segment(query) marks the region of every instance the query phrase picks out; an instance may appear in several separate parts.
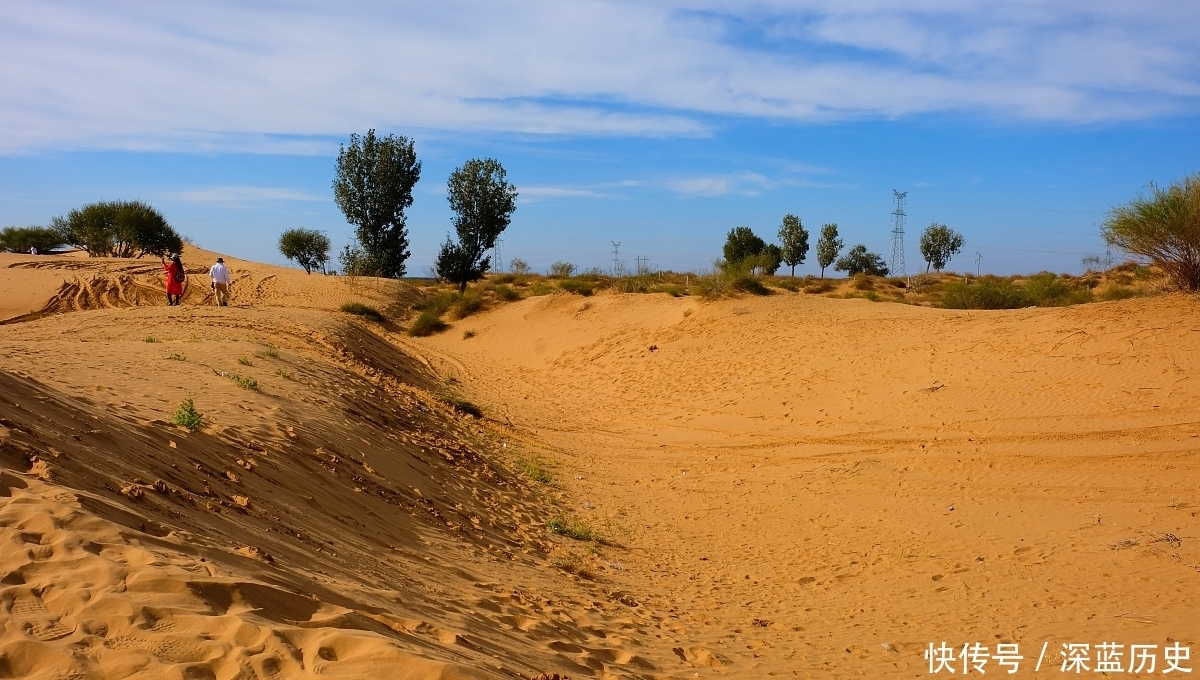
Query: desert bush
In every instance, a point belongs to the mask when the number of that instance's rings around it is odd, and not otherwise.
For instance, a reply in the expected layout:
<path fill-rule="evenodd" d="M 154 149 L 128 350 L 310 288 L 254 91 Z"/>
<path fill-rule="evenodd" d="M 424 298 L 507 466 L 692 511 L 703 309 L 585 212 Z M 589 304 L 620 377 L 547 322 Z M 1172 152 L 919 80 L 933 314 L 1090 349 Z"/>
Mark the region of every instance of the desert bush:
<path fill-rule="evenodd" d="M 1116 207 L 1109 212 L 1102 228 L 1102 234 L 1109 244 L 1158 265 L 1178 287 L 1193 291 L 1200 290 L 1200 172 L 1164 189 L 1151 183 L 1149 197 L 1139 196 L 1125 206 Z"/>
<path fill-rule="evenodd" d="M 1043 272 L 1027 278 L 1022 287 L 1022 292 L 1028 304 L 1041 307 L 1064 306 L 1083 303 L 1092 301 L 1093 297 L 1091 290 L 1085 287 L 1076 285 L 1069 281 L 1061 279 L 1050 272 Z"/>
<path fill-rule="evenodd" d="M 552 264 L 549 271 L 550 276 L 558 278 L 569 278 L 574 274 L 576 267 L 571 263 L 563 261 L 557 261 Z"/>
<path fill-rule="evenodd" d="M 479 291 L 475 290 L 471 290 L 459 294 L 450 305 L 447 311 L 451 319 L 463 319 L 482 310 L 484 306 L 484 301 Z"/>
<path fill-rule="evenodd" d="M 681 297 L 687 295 L 686 289 L 682 286 L 675 284 L 670 284 L 663 287 L 662 291 L 673 297 Z"/>
<path fill-rule="evenodd" d="M 1013 284 L 1011 280 L 992 277 L 986 277 L 972 281 L 965 281 L 948 284 L 944 287 L 940 302 L 941 307 L 952 309 L 1012 309 L 1027 306 L 1026 299 L 1021 288 Z"/>
<path fill-rule="evenodd" d="M 566 536 L 575 540 L 586 541 L 597 540 L 597 534 L 585 524 L 576 518 L 566 518 L 562 516 L 556 516 L 548 521 L 547 525 L 554 533 Z"/>
<path fill-rule="evenodd" d="M 830 292 L 836 289 L 837 285 L 831 281 L 822 279 L 809 285 L 807 285 L 802 289 L 804 293 L 811 294 L 821 294 Z"/>
<path fill-rule="evenodd" d="M 543 280 L 537 280 L 529 288 L 529 295 L 534 297 L 548 295 L 554 292 L 555 287 L 548 282 Z"/>
<path fill-rule="evenodd" d="M 441 320 L 440 315 L 435 309 L 430 308 L 423 311 L 421 313 L 413 323 L 408 330 L 409 335 L 415 337 L 425 337 L 444 330 L 447 328 L 447 324 Z"/>
<path fill-rule="evenodd" d="M 246 357 L 240 357 L 236 360 L 238 364 L 246 366 L 253 366 L 253 361 Z"/>
<path fill-rule="evenodd" d="M 1100 299 L 1106 301 L 1112 301 L 1128 299 L 1140 296 L 1138 291 L 1130 287 L 1113 283 L 1105 291 L 1100 294 Z"/>
<path fill-rule="evenodd" d="M 476 337 L 476 331 L 472 330 L 465 330 L 462 335 L 462 339 L 466 340 Z"/>
<path fill-rule="evenodd" d="M 592 282 L 575 278 L 569 278 L 560 281 L 558 285 L 561 289 L 570 293 L 577 294 L 585 297 L 593 295 L 594 290 Z"/>
<path fill-rule="evenodd" d="M 255 378 L 247 376 L 243 376 L 239 374 L 234 373 L 229 375 L 230 380 L 243 389 L 247 389 L 253 391 L 259 391 L 261 386 Z"/>
<path fill-rule="evenodd" d="M 374 321 L 382 323 L 386 318 L 378 310 L 370 306 L 356 302 L 348 302 L 340 306 L 341 311 L 370 319 Z"/>
<path fill-rule="evenodd" d="M 173 416 L 173 423 L 194 432 L 202 428 L 203 424 L 203 415 L 196 410 L 192 398 L 182 400 Z"/>
<path fill-rule="evenodd" d="M 862 273 L 854 274 L 852 285 L 854 289 L 862 291 L 869 291 L 874 290 L 874 282 L 870 277 Z"/>
<path fill-rule="evenodd" d="M 29 253 L 31 248 L 35 248 L 40 253 L 46 253 L 64 244 L 65 240 L 64 236 L 58 229 L 43 227 L 33 226 L 29 227 L 8 227 L 0 231 L 0 251 L 5 251 L 17 253 Z"/>
<path fill-rule="evenodd" d="M 537 458 L 528 458 L 520 461 L 519 464 L 522 472 L 532 480 L 542 484 L 550 484 L 553 480 L 553 476 L 541 463 Z"/>
<path fill-rule="evenodd" d="M 522 299 L 519 293 L 507 285 L 503 284 L 496 284 L 489 287 L 489 289 L 495 294 L 497 298 L 503 301 L 510 302 Z"/>
<path fill-rule="evenodd" d="M 511 274 L 518 275 L 527 275 L 533 271 L 525 260 L 518 258 L 513 258 L 509 264 L 509 270 Z"/>
<path fill-rule="evenodd" d="M 893 277 L 885 280 L 886 283 L 894 287 L 903 289 L 907 288 L 908 284 L 905 280 L 901 278 Z"/>
<path fill-rule="evenodd" d="M 483 418 L 483 411 L 475 404 L 448 391 L 442 391 L 437 395 L 438 399 L 460 414 L 469 415 L 476 418 Z"/>

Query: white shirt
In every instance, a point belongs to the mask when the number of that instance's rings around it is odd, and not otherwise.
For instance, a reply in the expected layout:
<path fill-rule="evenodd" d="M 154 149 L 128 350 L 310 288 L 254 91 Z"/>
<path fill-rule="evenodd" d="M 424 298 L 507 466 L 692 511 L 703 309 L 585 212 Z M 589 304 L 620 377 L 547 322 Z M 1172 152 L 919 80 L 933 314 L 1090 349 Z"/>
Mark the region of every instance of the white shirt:
<path fill-rule="evenodd" d="M 230 275 L 228 270 L 223 263 L 215 263 L 210 269 L 209 273 L 214 283 L 226 284 L 230 284 Z"/>

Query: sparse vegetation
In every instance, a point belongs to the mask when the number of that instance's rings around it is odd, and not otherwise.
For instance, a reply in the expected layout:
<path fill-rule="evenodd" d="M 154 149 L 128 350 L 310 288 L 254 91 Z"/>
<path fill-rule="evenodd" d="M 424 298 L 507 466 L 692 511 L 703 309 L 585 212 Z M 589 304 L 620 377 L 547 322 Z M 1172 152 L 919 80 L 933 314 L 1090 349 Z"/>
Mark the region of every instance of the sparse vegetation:
<path fill-rule="evenodd" d="M 255 354 L 259 358 L 271 358 L 275 359 L 279 358 L 279 354 L 277 350 L 274 346 L 268 345 L 265 350 Z"/>
<path fill-rule="evenodd" d="M 964 281 L 947 284 L 943 290 L 940 303 L 941 307 L 955 309 L 1011 309 L 1027 306 L 1023 293 L 1011 280 L 994 277 L 987 277 L 971 281 Z"/>
<path fill-rule="evenodd" d="M 556 516 L 548 521 L 547 525 L 554 533 L 566 536 L 575 540 L 586 541 L 598 540 L 598 535 L 589 527 L 577 518 L 566 518 L 562 516 Z"/>
<path fill-rule="evenodd" d="M 590 296 L 594 293 L 593 283 L 586 280 L 576 278 L 576 279 L 567 278 L 559 282 L 559 287 L 566 292 L 580 295 L 585 297 Z"/>
<path fill-rule="evenodd" d="M 381 323 L 385 320 L 383 314 L 373 307 L 357 302 L 347 302 L 340 306 L 341 311 L 359 316 Z"/>
<path fill-rule="evenodd" d="M 522 299 L 519 293 L 508 285 L 500 283 L 490 287 L 490 289 L 496 296 L 500 300 L 510 302 Z"/>
<path fill-rule="evenodd" d="M 529 275 L 532 271 L 527 262 L 519 258 L 514 258 L 510 260 L 509 267 L 510 274 L 521 276 L 519 275 Z"/>
<path fill-rule="evenodd" d="M 194 432 L 197 431 L 203 427 L 203 415 L 197 411 L 191 398 L 182 400 L 173 416 L 173 423 Z"/>
<path fill-rule="evenodd" d="M 181 361 L 186 361 L 186 356 L 180 353 L 173 353 L 163 358 L 168 360 Z"/>
<path fill-rule="evenodd" d="M 571 263 L 563 261 L 556 261 L 551 266 L 549 272 L 549 276 L 556 278 L 568 278 L 572 276 L 576 269 L 575 265 Z"/>
<path fill-rule="evenodd" d="M 285 379 L 290 380 L 294 380 L 293 374 L 281 368 L 277 369 L 274 374 Z"/>
<path fill-rule="evenodd" d="M 476 405 L 469 401 L 460 397 L 449 390 L 442 390 L 436 395 L 438 399 L 459 413 L 477 418 L 483 418 L 483 411 Z"/>
<path fill-rule="evenodd" d="M 158 343 L 161 341 L 152 335 L 148 335 L 143 338 L 144 343 Z"/>
<path fill-rule="evenodd" d="M 255 378 L 241 375 L 236 373 L 229 374 L 229 379 L 241 388 L 253 391 L 260 391 L 260 385 Z"/>
<path fill-rule="evenodd" d="M 535 458 L 527 458 L 520 461 L 519 465 L 522 472 L 531 479 L 536 482 L 549 485 L 553 480 L 553 476 L 541 463 L 539 459 Z"/>
<path fill-rule="evenodd" d="M 465 330 L 463 333 L 462 338 L 465 340 L 473 338 L 476 336 L 476 331 L 472 330 Z"/>
<path fill-rule="evenodd" d="M 246 366 L 254 366 L 253 361 L 248 358 L 244 357 L 240 357 L 236 360 L 238 364 Z"/>

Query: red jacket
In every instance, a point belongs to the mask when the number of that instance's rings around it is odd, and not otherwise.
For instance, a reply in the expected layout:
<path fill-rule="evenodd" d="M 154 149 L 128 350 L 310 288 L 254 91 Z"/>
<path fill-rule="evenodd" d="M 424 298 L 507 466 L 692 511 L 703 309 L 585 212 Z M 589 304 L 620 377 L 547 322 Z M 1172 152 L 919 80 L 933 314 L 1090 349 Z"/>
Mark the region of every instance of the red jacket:
<path fill-rule="evenodd" d="M 166 280 L 166 293 L 170 295 L 183 295 L 183 283 L 175 281 L 175 275 L 178 268 L 174 261 L 165 263 L 163 267 L 167 273 Z"/>

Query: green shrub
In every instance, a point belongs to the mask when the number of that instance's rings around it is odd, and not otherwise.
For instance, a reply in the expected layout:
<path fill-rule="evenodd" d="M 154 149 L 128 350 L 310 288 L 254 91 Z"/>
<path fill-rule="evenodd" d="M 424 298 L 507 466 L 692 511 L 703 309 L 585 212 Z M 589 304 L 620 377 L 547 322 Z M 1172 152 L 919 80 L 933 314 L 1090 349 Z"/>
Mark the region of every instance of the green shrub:
<path fill-rule="evenodd" d="M 433 309 L 426 309 L 417 318 L 408 330 L 409 335 L 415 337 L 425 337 L 444 330 L 447 328 L 447 324 L 441 320 L 439 314 Z"/>
<path fill-rule="evenodd" d="M 800 284 L 795 279 L 787 278 L 773 281 L 772 284 L 777 287 L 792 292 L 797 292 L 800 288 Z"/>
<path fill-rule="evenodd" d="M 377 309 L 358 302 L 347 302 L 340 307 L 341 311 L 370 319 L 374 321 L 382 323 L 386 318 Z"/>
<path fill-rule="evenodd" d="M 567 278 L 559 282 L 559 287 L 569 293 L 577 294 L 585 297 L 593 295 L 594 290 L 591 282 L 575 278 Z"/>
<path fill-rule="evenodd" d="M 1135 289 L 1117 284 L 1113 284 L 1100 295 L 1101 300 L 1112 301 L 1134 298 L 1139 296 L 1139 292 Z"/>
<path fill-rule="evenodd" d="M 531 285 L 529 291 L 529 295 L 534 297 L 548 295 L 554 291 L 554 287 L 546 281 L 538 280 Z"/>
<path fill-rule="evenodd" d="M 158 343 L 160 342 L 155 336 L 149 335 L 143 338 L 144 343 Z"/>
<path fill-rule="evenodd" d="M 483 309 L 484 303 L 482 296 L 477 290 L 470 290 L 463 293 L 457 294 L 447 311 L 452 319 L 463 319 Z"/>
<path fill-rule="evenodd" d="M 444 391 L 437 394 L 437 398 L 444 403 L 452 408 L 457 412 L 463 414 L 470 415 L 476 418 L 483 418 L 483 411 L 476 405 L 448 391 Z"/>
<path fill-rule="evenodd" d="M 186 361 L 186 356 L 180 353 L 173 353 L 163 358 L 169 360 L 182 361 Z"/>
<path fill-rule="evenodd" d="M 561 516 L 557 516 L 549 520 L 547 525 L 554 533 L 566 536 L 576 540 L 586 541 L 597 540 L 597 534 L 578 519 L 568 519 Z"/>
<path fill-rule="evenodd" d="M 179 405 L 173 417 L 173 423 L 194 432 L 202 428 L 203 424 L 203 415 L 196 410 L 192 399 L 189 398 L 182 401 Z"/>
<path fill-rule="evenodd" d="M 854 275 L 852 285 L 856 290 L 865 291 L 874 290 L 874 282 L 870 277 L 863 273 L 858 273 Z"/>
<path fill-rule="evenodd" d="M 229 375 L 229 378 L 237 385 L 242 388 L 254 391 L 260 391 L 260 386 L 258 382 L 255 378 L 234 373 Z"/>
<path fill-rule="evenodd" d="M 965 281 L 947 284 L 943 290 L 940 307 L 952 309 L 1011 309 L 1025 307 L 1028 303 L 1022 290 L 1009 280 L 992 277 L 986 277 L 970 282 Z"/>
<path fill-rule="evenodd" d="M 0 231 L 0 251 L 28 254 L 31 248 L 36 248 L 40 254 L 46 254 L 64 243 L 64 235 L 59 229 L 33 226 L 34 227 L 8 227 Z"/>
<path fill-rule="evenodd" d="M 837 287 L 837 284 L 829 280 L 820 280 L 810 285 L 807 285 L 803 288 L 803 292 L 809 294 L 819 294 L 831 292 Z"/>
<path fill-rule="evenodd" d="M 576 267 L 571 263 L 563 261 L 557 261 L 550 266 L 549 275 L 556 278 L 569 278 L 574 274 Z"/>
<path fill-rule="evenodd" d="M 249 359 L 245 357 L 240 357 L 236 360 L 238 364 L 246 366 L 253 366 L 253 362 Z"/>
<path fill-rule="evenodd" d="M 687 295 L 686 289 L 682 286 L 674 284 L 663 286 L 662 291 L 673 297 L 681 297 Z"/>
<path fill-rule="evenodd" d="M 490 287 L 491 289 L 498 299 L 508 302 L 516 301 L 522 299 L 518 292 L 507 285 L 501 284 L 497 284 Z"/>
<path fill-rule="evenodd" d="M 1065 306 L 1093 301 L 1093 295 L 1090 289 L 1075 285 L 1071 282 L 1060 279 L 1050 272 L 1044 272 L 1028 277 L 1023 286 L 1023 292 L 1028 304 L 1043 307 Z"/>

